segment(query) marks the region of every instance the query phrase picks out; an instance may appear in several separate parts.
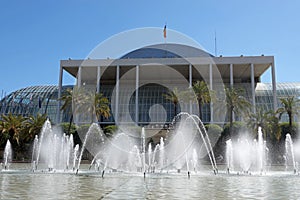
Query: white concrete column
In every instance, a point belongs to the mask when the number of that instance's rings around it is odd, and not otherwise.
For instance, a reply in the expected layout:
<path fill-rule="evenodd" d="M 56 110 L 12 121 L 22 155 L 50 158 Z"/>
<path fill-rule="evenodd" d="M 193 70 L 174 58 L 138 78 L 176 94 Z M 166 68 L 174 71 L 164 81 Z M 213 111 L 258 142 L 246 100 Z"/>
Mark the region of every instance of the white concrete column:
<path fill-rule="evenodd" d="M 189 88 L 192 89 L 192 66 L 193 65 L 189 64 Z M 192 107 L 193 103 L 192 100 L 190 100 L 189 105 L 189 113 L 192 114 L 193 110 L 192 112 Z"/>
<path fill-rule="evenodd" d="M 136 68 L 136 79 L 135 94 L 136 92 L 135 99 L 135 120 L 138 126 L 139 120 L 139 101 L 138 103 L 139 97 L 139 65 L 137 65 Z"/>
<path fill-rule="evenodd" d="M 272 81 L 273 97 L 273 106 L 275 112 L 277 109 L 277 94 L 276 83 L 275 68 L 275 64 L 273 59 L 273 62 L 271 66 L 272 76 Z"/>
<path fill-rule="evenodd" d="M 209 65 L 209 88 L 212 92 L 213 88 L 213 66 L 211 62 Z M 213 112 L 214 112 L 213 102 L 211 102 L 210 105 L 210 122 L 212 123 L 214 120 Z"/>
<path fill-rule="evenodd" d="M 255 93 L 255 82 L 254 77 L 255 79 L 254 74 L 254 65 L 255 64 L 251 63 L 251 85 L 252 101 L 252 109 L 253 113 L 256 113 L 256 108 Z"/>
<path fill-rule="evenodd" d="M 233 87 L 234 82 L 233 75 L 233 64 L 230 64 L 230 87 Z"/>
<path fill-rule="evenodd" d="M 61 123 L 61 109 L 60 111 L 61 105 L 61 99 L 60 101 L 62 90 L 63 74 L 63 68 L 64 67 L 60 66 L 59 78 L 58 89 L 58 97 L 57 112 L 57 123 Z"/>
<path fill-rule="evenodd" d="M 100 93 L 100 86 L 101 72 L 101 68 L 99 65 L 97 68 L 97 83 L 96 90 L 97 88 L 97 93 Z"/>
<path fill-rule="evenodd" d="M 81 87 L 82 77 L 82 66 L 79 66 L 77 76 L 77 86 L 80 87 Z"/>
<path fill-rule="evenodd" d="M 116 125 L 118 123 L 119 109 L 119 85 L 120 71 L 120 67 L 118 64 L 116 67 L 116 94 L 115 109 L 115 115 L 114 117 Z"/>

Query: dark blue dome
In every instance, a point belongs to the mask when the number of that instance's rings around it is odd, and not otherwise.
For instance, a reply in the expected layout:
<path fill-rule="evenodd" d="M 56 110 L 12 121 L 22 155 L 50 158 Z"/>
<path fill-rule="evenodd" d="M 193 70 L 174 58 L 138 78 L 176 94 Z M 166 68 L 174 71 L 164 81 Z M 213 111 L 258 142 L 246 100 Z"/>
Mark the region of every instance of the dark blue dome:
<path fill-rule="evenodd" d="M 193 47 L 185 45 L 179 44 L 156 44 L 158 45 L 153 45 L 134 50 L 128 53 L 121 57 L 121 59 L 136 58 L 175 58 L 200 57 L 214 57 L 214 56 L 200 49 Z"/>

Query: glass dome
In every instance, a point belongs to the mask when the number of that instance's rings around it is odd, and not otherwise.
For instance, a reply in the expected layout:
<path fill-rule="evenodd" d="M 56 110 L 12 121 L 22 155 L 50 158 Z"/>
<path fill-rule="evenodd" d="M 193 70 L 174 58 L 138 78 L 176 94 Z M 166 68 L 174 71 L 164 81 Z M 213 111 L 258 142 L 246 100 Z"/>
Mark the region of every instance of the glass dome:
<path fill-rule="evenodd" d="M 56 121 L 57 114 L 57 110 L 58 86 L 32 86 L 20 89 L 11 93 L 5 97 L 0 101 L 0 114 L 6 114 L 10 113 L 18 115 L 27 116 L 31 115 L 35 116 L 39 113 L 42 114 L 46 113 L 50 120 Z M 68 116 L 63 115 L 63 121 L 68 121 Z M 64 86 L 63 91 L 68 88 L 72 88 L 74 86 Z"/>

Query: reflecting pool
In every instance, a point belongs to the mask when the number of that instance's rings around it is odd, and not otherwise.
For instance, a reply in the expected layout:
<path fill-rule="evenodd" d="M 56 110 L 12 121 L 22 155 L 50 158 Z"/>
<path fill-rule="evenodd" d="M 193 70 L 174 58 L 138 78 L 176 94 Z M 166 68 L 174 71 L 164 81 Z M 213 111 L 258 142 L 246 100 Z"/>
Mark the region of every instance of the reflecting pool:
<path fill-rule="evenodd" d="M 293 199 L 300 199 L 300 176 L 289 172 L 276 171 L 277 169 L 270 171 L 263 175 L 248 175 L 226 174 L 225 170 L 216 175 L 209 170 L 191 174 L 190 180 L 184 173 L 146 174 L 146 178 L 140 173 L 106 173 L 103 179 L 101 173 L 88 171 L 88 165 L 85 165 L 78 175 L 60 172 L 50 173 L 43 172 L 33 173 L 28 170 L 28 164 L 12 164 L 14 170 L 5 171 L 0 172 L 0 198 L 3 199 L 193 199 Z"/>

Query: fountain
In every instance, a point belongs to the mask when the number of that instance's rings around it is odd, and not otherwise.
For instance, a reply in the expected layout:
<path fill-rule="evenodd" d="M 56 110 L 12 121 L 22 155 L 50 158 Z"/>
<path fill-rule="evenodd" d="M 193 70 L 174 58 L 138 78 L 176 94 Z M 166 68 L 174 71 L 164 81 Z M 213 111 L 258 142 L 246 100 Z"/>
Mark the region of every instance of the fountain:
<path fill-rule="evenodd" d="M 4 170 L 8 170 L 11 162 L 12 160 L 12 151 L 11 144 L 9 140 L 8 139 L 4 150 L 3 161 L 2 165 L 3 165 Z"/>
<path fill-rule="evenodd" d="M 216 161 L 208 135 L 203 124 L 198 116 L 193 115 L 183 112 L 177 115 L 172 122 L 168 130 L 165 138 L 161 137 L 156 143 L 152 142 L 147 145 L 146 129 L 143 127 L 138 130 L 141 133 L 135 135 L 120 131 L 116 133 L 110 138 L 106 137 L 98 124 L 94 123 L 90 126 L 84 137 L 82 145 L 74 144 L 73 135 L 67 135 L 52 128 L 50 121 L 46 120 L 39 136 L 35 136 L 32 149 L 31 168 L 31 172 L 65 172 L 78 174 L 80 169 L 81 161 L 83 157 L 84 151 L 88 150 L 94 156 L 88 169 L 93 173 L 92 166 L 94 166 L 95 172 L 102 172 L 102 178 L 106 173 L 115 172 L 140 173 L 146 177 L 146 173 L 155 173 L 156 171 L 160 174 L 167 173 L 177 173 L 186 172 L 189 179 L 192 174 L 200 171 L 203 164 L 209 164 L 214 174 L 218 173 Z M 266 172 L 268 152 L 261 128 L 258 128 L 258 135 L 257 139 L 242 138 L 226 141 L 226 163 L 225 172 L 232 174 L 236 173 L 251 174 L 256 173 L 261 175 Z M 292 165 L 295 174 L 298 170 L 296 159 L 296 151 L 291 136 L 287 133 L 285 143 L 285 147 L 286 169 Z M 11 146 L 8 140 L 4 152 L 3 169 L 8 169 L 11 158 Z"/>
<path fill-rule="evenodd" d="M 160 169 L 160 173 L 172 171 L 179 171 L 186 170 L 189 178 L 190 176 L 190 166 L 192 166 L 194 172 L 199 171 L 199 159 L 204 159 L 207 155 L 215 174 L 217 168 L 209 139 L 205 129 L 200 119 L 193 115 L 189 115 L 188 113 L 181 113 L 176 117 L 182 119 L 179 121 L 173 120 L 172 125 L 173 129 L 168 129 L 168 137 L 166 138 L 161 137 L 159 141 L 155 146 L 154 151 L 152 148 L 151 142 L 146 149 L 146 131 L 144 127 L 140 128 L 140 136 L 134 136 L 125 132 L 118 132 L 111 138 L 104 137 L 103 132 L 97 124 L 92 124 L 84 137 L 83 144 L 80 151 L 79 157 L 77 158 L 78 147 L 77 145 L 73 151 L 73 170 L 75 161 L 78 159 L 76 170 L 77 174 L 79 170 L 82 157 L 84 151 L 88 146 L 91 153 L 95 155 L 90 165 L 89 170 L 95 165 L 95 169 L 99 172 L 102 168 L 102 176 L 104 176 L 105 171 L 114 172 L 142 172 L 145 176 L 147 171 L 149 173 L 154 173 L 156 168 Z M 67 153 L 67 167 L 70 159 L 68 159 L 71 155 Z M 63 142 L 60 145 L 64 147 L 70 147 Z M 97 143 L 96 135 L 100 139 Z M 200 123 L 202 127 L 198 127 Z"/>
<path fill-rule="evenodd" d="M 47 119 L 43 126 L 39 137 L 36 135 L 33 143 L 31 167 L 32 171 L 36 171 L 40 165 L 45 165 L 49 172 L 59 170 L 69 170 L 71 162 L 73 162 L 73 169 L 76 163 L 74 163 L 77 159 L 77 154 L 79 146 L 74 147 L 73 135 L 69 136 L 58 131 L 53 131 L 50 121 Z M 39 167 L 42 168 L 44 167 Z"/>
<path fill-rule="evenodd" d="M 258 131 L 258 140 L 255 139 L 252 141 L 246 138 L 239 138 L 235 143 L 230 139 L 226 141 L 226 155 L 227 169 L 227 173 L 236 170 L 245 174 L 249 173 L 250 171 L 262 173 L 265 172 L 267 163 L 267 154 L 268 150 L 266 146 L 266 142 L 263 140 L 261 128 L 259 126 Z"/>

